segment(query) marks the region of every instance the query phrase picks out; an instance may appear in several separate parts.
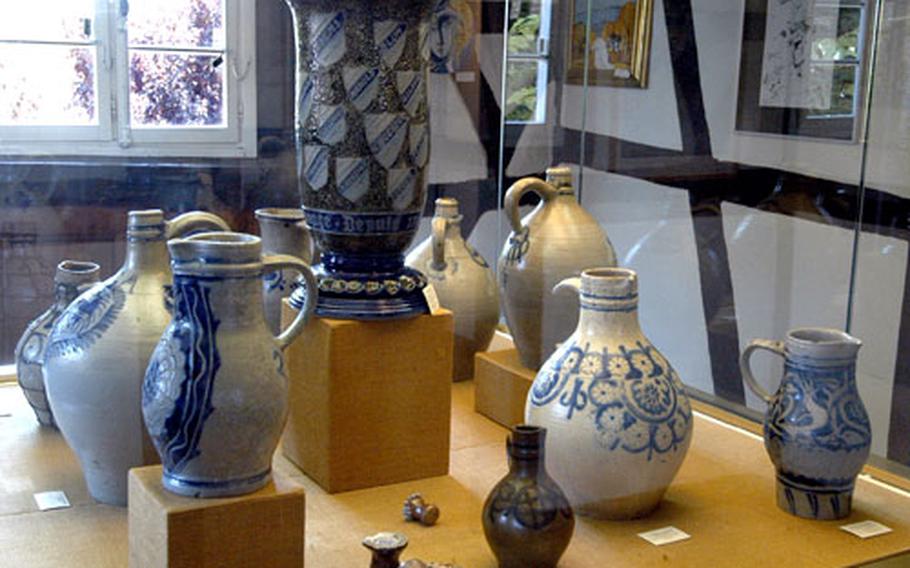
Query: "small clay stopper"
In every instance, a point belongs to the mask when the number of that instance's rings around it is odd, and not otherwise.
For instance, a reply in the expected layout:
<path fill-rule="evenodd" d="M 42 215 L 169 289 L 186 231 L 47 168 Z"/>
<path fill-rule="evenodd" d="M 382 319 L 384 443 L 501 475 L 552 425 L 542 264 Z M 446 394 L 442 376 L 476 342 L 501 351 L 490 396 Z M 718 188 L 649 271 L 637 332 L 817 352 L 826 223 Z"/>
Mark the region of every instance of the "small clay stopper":
<path fill-rule="evenodd" d="M 414 493 L 407 498 L 404 504 L 403 511 L 403 516 L 406 521 L 411 521 L 418 522 L 425 526 L 433 526 L 438 520 L 440 515 L 440 511 L 438 507 L 434 505 L 426 503 L 420 493 Z"/>
<path fill-rule="evenodd" d="M 402 552 L 408 546 L 408 540 L 405 534 L 389 532 L 382 532 L 363 538 L 362 544 L 372 551 L 372 558 L 370 568 L 399 568 L 399 558 Z"/>

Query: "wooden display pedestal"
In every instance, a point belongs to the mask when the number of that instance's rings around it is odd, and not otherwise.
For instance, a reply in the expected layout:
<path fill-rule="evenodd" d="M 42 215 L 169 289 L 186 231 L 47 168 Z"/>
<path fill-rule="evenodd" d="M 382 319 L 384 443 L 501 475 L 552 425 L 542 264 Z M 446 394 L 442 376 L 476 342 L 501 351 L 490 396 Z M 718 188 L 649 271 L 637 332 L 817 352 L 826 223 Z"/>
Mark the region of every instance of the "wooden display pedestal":
<path fill-rule="evenodd" d="M 441 310 L 433 314 L 406 320 L 370 322 L 313 318 L 302 335 L 286 352 L 290 389 L 290 413 L 282 444 L 284 455 L 330 494 L 448 474 L 451 420 L 451 383 L 453 359 L 454 326 L 451 312 Z M 285 302 L 283 320 L 288 322 L 295 312 Z"/>
<path fill-rule="evenodd" d="M 475 357 L 475 411 L 508 428 L 524 422 L 524 411 L 527 394 L 536 375 L 536 371 L 526 368 L 521 363 L 515 348 L 498 351 L 477 353 Z"/>
<path fill-rule="evenodd" d="M 276 568 L 301 568 L 304 564 L 305 496 L 302 488 L 290 481 L 279 477 L 264 488 L 252 494 L 233 498 L 197 499 L 179 496 L 165 490 L 161 482 L 161 465 L 132 469 L 129 474 L 129 567 L 134 568 L 249 568 L 266 565 Z"/>

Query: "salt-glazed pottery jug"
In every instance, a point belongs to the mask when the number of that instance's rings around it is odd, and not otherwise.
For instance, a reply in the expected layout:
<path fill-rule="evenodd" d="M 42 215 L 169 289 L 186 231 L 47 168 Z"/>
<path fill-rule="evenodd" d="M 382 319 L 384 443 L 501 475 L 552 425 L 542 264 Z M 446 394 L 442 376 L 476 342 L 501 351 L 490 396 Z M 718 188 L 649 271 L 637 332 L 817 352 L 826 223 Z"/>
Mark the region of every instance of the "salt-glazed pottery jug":
<path fill-rule="evenodd" d="M 42 426 L 56 427 L 51 409 L 47 399 L 42 369 L 48 337 L 54 325 L 68 305 L 80 294 L 99 281 L 100 267 L 96 263 L 66 260 L 58 264 L 54 280 L 55 301 L 48 309 L 28 324 L 15 349 L 16 372 L 19 385 Z"/>
<path fill-rule="evenodd" d="M 473 378 L 475 353 L 486 350 L 490 343 L 499 320 L 499 301 L 497 285 L 492 269 L 482 256 L 464 240 L 461 231 L 462 216 L 459 212 L 457 199 L 449 198 L 436 199 L 436 211 L 432 223 L 432 233 L 430 237 L 416 246 L 406 259 L 406 264 L 424 273 L 436 291 L 441 306 L 452 311 L 454 315 L 455 340 L 453 378 L 457 381 Z"/>
<path fill-rule="evenodd" d="M 174 274 L 174 316 L 155 349 L 145 377 L 142 393 L 142 411 L 148 431 L 163 462 L 163 486 L 173 493 L 194 497 L 220 497 L 240 495 L 256 491 L 269 482 L 272 458 L 287 416 L 288 383 L 282 351 L 299 335 L 315 306 L 316 294 L 307 294 L 308 303 L 277 338 L 268 328 L 262 304 L 262 281 L 271 271 L 292 270 L 303 276 L 310 290 L 315 290 L 315 278 L 305 261 L 288 255 L 262 255 L 261 238 L 248 234 L 215 232 L 168 242 Z"/>
<path fill-rule="evenodd" d="M 439 0 L 285 0 L 293 15 L 297 56 L 296 91 L 296 130 L 298 177 L 306 221 L 322 254 L 321 264 L 314 266 L 319 282 L 318 316 L 345 319 L 385 319 L 408 318 L 429 312 L 423 290 L 427 281 L 422 274 L 404 266 L 404 253 L 413 241 L 425 203 L 430 141 L 427 77 L 430 55 L 428 38 L 431 10 Z M 293 295 L 295 305 L 299 305 L 301 292 Z"/>
<path fill-rule="evenodd" d="M 776 497 L 779 508 L 799 517 L 826 520 L 840 519 L 850 514 L 855 481 L 870 453 L 872 435 L 870 422 L 856 385 L 855 371 L 857 354 L 861 344 L 859 340 L 839 330 L 820 328 L 805 328 L 790 331 L 785 342 L 758 339 L 751 342 L 741 356 L 741 370 L 746 382 L 755 393 L 768 403 L 763 429 L 766 448 L 776 469 Z M 772 396 L 755 379 L 750 368 L 750 357 L 757 350 L 767 350 L 784 358 L 783 380 Z"/>
<path fill-rule="evenodd" d="M 583 271 L 581 278 L 569 278 L 558 286 L 578 290 L 580 302 L 580 315 L 577 329 L 547 361 L 537 374 L 528 395 L 525 414 L 526 423 L 547 427 L 549 433 L 548 466 L 554 478 L 566 492 L 577 514 L 609 519 L 624 519 L 644 516 L 656 508 L 681 465 L 691 442 L 693 422 L 690 404 L 679 377 L 667 361 L 643 334 L 638 323 L 638 290 L 636 273 L 627 269 L 599 268 Z"/>
<path fill-rule="evenodd" d="M 574 194 L 570 168 L 559 167 L 547 169 L 547 183 L 534 177 L 521 180 L 508 189 L 505 199 L 505 211 L 509 218 L 512 230 L 500 257 L 498 271 L 503 310 L 522 363 L 525 367 L 535 370 L 554 352 L 557 343 L 566 339 L 577 324 L 578 303 L 571 294 L 552 294 L 553 287 L 565 278 L 577 276 L 586 268 L 597 266 L 616 267 L 616 255 L 607 237 L 596 220 L 579 205 Z M 519 219 L 519 200 L 528 191 L 537 192 L 543 200 L 524 220 Z"/>
<path fill-rule="evenodd" d="M 44 368 L 48 397 L 60 430 L 80 461 L 90 494 L 101 503 L 123 506 L 127 505 L 127 476 L 129 468 L 156 463 L 158 458 L 142 423 L 141 402 L 142 381 L 153 349 L 170 320 L 172 277 L 165 238 L 207 229 L 228 229 L 223 219 L 209 213 L 190 212 L 165 222 L 162 210 L 131 211 L 128 216 L 126 261 L 114 275 L 80 295 L 64 312 L 50 334 Z"/>
<path fill-rule="evenodd" d="M 302 210 L 289 208 L 265 208 L 254 211 L 259 224 L 264 254 L 279 254 L 295 256 L 310 265 L 314 255 L 313 244 L 305 224 Z M 265 318 L 270 330 L 274 335 L 280 331 L 282 300 L 289 297 L 299 284 L 292 271 L 282 270 L 267 274 L 263 283 L 264 288 Z"/>
<path fill-rule="evenodd" d="M 482 517 L 484 534 L 497 559 L 500 568 L 554 568 L 568 546 L 573 534 L 575 521 L 572 509 L 562 490 L 549 475 L 545 466 L 544 451 L 546 429 L 537 426 L 519 425 L 514 427 L 507 441 L 509 472 L 494 488 L 485 501 Z"/>

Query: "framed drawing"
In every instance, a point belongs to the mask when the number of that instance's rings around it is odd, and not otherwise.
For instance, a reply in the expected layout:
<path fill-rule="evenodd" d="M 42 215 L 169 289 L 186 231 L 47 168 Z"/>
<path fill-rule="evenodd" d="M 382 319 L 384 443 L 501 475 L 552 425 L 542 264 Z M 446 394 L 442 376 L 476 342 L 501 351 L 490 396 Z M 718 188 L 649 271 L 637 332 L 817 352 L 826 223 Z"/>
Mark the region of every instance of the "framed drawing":
<path fill-rule="evenodd" d="M 850 141 L 855 140 L 858 130 L 865 61 L 866 2 L 862 0 L 746 0 L 741 50 L 736 121 L 737 131 Z"/>
<path fill-rule="evenodd" d="M 567 50 L 567 82 L 573 84 L 585 84 L 585 57 L 587 52 L 587 84 L 591 86 L 602 86 L 646 88 L 652 28 L 653 0 L 569 0 L 569 15 L 571 19 Z M 587 20 L 590 12 L 590 28 Z"/>

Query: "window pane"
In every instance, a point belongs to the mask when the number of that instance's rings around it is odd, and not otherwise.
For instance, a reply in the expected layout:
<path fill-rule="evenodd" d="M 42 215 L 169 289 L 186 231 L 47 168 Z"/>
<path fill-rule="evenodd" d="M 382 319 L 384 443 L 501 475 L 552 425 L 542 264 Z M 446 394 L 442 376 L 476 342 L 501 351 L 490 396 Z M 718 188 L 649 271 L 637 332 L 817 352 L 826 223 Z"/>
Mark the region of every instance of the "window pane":
<path fill-rule="evenodd" d="M 507 122 L 527 122 L 537 120 L 538 96 L 538 63 L 534 61 L 508 62 L 507 82 L 506 117 Z"/>
<path fill-rule="evenodd" d="M 3 6 L 0 21 L 0 39 L 56 41 L 89 41 L 92 37 L 92 23 L 94 16 L 94 0 L 30 0 L 26 2 L 16 2 L 14 7 Z"/>
<path fill-rule="evenodd" d="M 130 80 L 130 104 L 132 123 L 136 127 L 177 126 L 220 126 L 224 124 L 223 104 L 225 91 L 223 65 L 213 65 L 220 56 L 147 51 L 131 51 Z"/>
<path fill-rule="evenodd" d="M 541 17 L 538 6 L 532 6 L 537 9 L 532 12 L 528 12 L 518 17 L 510 24 L 509 33 L 509 42 L 508 46 L 509 54 L 538 54 L 538 40 L 541 21 Z M 527 4 L 528 9 L 532 8 L 531 4 Z"/>
<path fill-rule="evenodd" d="M 96 125 L 95 100 L 95 49 L 32 45 L 0 45 L 0 125 Z"/>
<path fill-rule="evenodd" d="M 183 46 L 224 48 L 224 25 L 223 0 L 163 0 L 147 1 L 131 2 L 128 18 L 128 32 L 131 45 Z"/>

